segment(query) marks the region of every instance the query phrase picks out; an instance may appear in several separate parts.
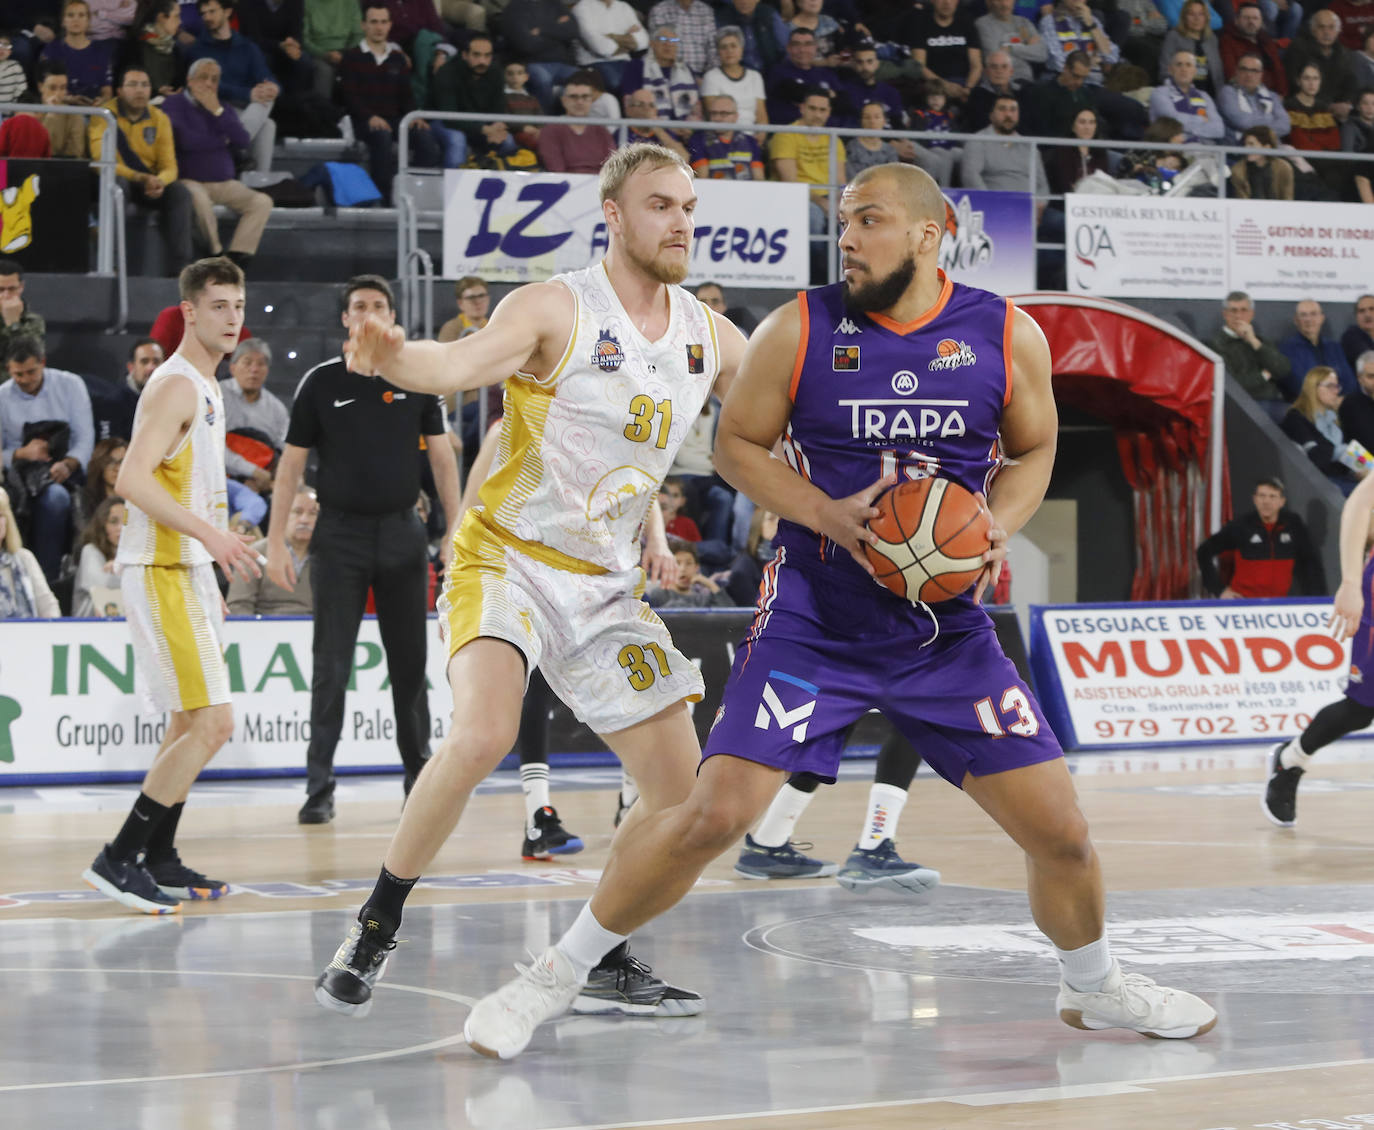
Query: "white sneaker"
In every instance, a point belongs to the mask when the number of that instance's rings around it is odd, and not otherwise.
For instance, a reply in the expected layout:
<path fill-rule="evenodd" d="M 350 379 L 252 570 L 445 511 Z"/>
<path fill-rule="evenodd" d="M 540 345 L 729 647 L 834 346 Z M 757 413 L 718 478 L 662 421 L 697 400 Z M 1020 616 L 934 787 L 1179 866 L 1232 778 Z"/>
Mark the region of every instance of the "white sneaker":
<path fill-rule="evenodd" d="M 1118 962 L 1114 961 L 1112 970 L 1099 992 L 1081 992 L 1074 990 L 1062 981 L 1056 1003 L 1061 1020 L 1073 1027 L 1086 1030 L 1126 1028 L 1153 1038 L 1186 1039 L 1208 1032 L 1214 1027 L 1217 1017 L 1215 1010 L 1199 997 L 1183 991 L 1160 986 L 1150 978 L 1135 973 L 1123 974 Z"/>
<path fill-rule="evenodd" d="M 583 983 L 565 956 L 552 945 L 527 966 L 516 965 L 519 976 L 477 1002 L 464 1023 L 464 1039 L 478 1053 L 494 1058 L 512 1059 L 526 1047 L 538 1025 L 566 1012 L 580 993 Z"/>

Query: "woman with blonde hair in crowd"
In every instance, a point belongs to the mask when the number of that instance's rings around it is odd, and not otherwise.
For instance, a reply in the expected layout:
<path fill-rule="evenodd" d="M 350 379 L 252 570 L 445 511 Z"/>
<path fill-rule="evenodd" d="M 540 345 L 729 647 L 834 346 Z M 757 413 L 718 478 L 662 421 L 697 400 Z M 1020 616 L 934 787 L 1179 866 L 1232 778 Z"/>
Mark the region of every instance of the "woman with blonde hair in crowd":
<path fill-rule="evenodd" d="M 0 487 L 0 620 L 15 619 L 54 619 L 60 616 L 60 608 L 34 555 L 24 547 L 14 517 L 7 491 Z"/>
<path fill-rule="evenodd" d="M 1282 421 L 1282 429 L 1308 456 L 1310 460 L 1348 496 L 1362 474 L 1358 474 L 1338 461 L 1338 455 L 1346 446 L 1337 411 L 1342 397 L 1339 376 L 1333 368 L 1326 366 L 1315 366 L 1304 377 L 1302 389 Z"/>
<path fill-rule="evenodd" d="M 1194 84 L 1216 98 L 1226 82 L 1219 50 L 1219 42 L 1210 25 L 1211 11 L 1202 0 L 1187 0 L 1180 9 L 1177 23 L 1165 36 L 1160 53 L 1158 80 L 1162 82 L 1168 78 L 1170 65 L 1177 51 L 1187 51 L 1193 54 L 1198 64 Z"/>
<path fill-rule="evenodd" d="M 103 615 L 102 609 L 97 609 L 92 592 L 98 588 L 118 588 L 118 582 L 113 570 L 115 555 L 127 516 L 124 499 L 112 494 L 99 503 L 81 536 L 79 561 L 74 583 L 72 616 L 77 617 L 94 617 Z"/>

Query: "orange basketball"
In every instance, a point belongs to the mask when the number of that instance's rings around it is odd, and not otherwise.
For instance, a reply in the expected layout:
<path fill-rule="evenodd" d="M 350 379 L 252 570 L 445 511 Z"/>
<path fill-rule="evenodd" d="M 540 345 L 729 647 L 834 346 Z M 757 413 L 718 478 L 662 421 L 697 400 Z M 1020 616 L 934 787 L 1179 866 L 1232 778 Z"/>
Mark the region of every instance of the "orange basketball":
<path fill-rule="evenodd" d="M 866 556 L 875 569 L 878 580 L 896 594 L 914 602 L 934 603 L 954 598 L 974 584 L 983 568 L 982 556 L 990 547 L 991 515 L 975 495 L 951 480 L 933 477 L 899 483 L 885 492 L 873 503 L 880 512 L 867 526 L 879 539 L 878 545 L 865 545 Z"/>
<path fill-rule="evenodd" d="M 958 343 L 950 339 L 942 339 L 937 345 L 937 352 L 939 356 L 950 356 L 958 353 L 960 348 Z"/>

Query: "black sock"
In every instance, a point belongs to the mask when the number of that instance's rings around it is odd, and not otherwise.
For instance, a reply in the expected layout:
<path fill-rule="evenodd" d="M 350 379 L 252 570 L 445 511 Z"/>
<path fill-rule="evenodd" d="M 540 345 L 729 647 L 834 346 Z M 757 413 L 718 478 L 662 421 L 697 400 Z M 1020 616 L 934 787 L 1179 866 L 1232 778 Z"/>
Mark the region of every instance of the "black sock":
<path fill-rule="evenodd" d="M 168 808 L 166 815 L 146 840 L 147 862 L 162 862 L 173 858 L 176 854 L 174 842 L 179 822 L 185 802 L 180 802 Z"/>
<path fill-rule="evenodd" d="M 132 860 L 147 844 L 154 831 L 172 809 L 162 805 L 140 792 L 124 824 L 115 838 L 109 845 L 108 854 L 111 858 L 122 860 Z"/>
<path fill-rule="evenodd" d="M 382 866 L 377 883 L 359 915 L 360 922 L 370 917 L 378 920 L 389 932 L 394 933 L 400 926 L 405 901 L 419 877 L 408 879 L 397 878 Z"/>

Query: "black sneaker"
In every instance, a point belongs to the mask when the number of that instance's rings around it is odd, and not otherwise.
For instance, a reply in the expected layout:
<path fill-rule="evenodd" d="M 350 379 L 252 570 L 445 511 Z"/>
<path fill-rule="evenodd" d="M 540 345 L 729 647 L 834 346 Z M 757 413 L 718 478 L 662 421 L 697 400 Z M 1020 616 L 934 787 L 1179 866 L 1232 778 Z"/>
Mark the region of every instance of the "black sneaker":
<path fill-rule="evenodd" d="M 1262 803 L 1264 813 L 1271 822 L 1281 827 L 1293 827 L 1296 817 L 1296 794 L 1299 782 L 1304 773 L 1301 767 L 1287 768 L 1281 764 L 1281 754 L 1287 743 L 1283 742 L 1275 746 L 1269 758 L 1269 776 Z"/>
<path fill-rule="evenodd" d="M 571 1006 L 571 1011 L 580 1014 L 604 1014 L 651 1017 L 681 1017 L 698 1015 L 706 1008 L 703 998 L 695 992 L 671 986 L 653 975 L 651 968 L 629 955 L 628 942 L 622 942 L 591 971 L 586 984 Z"/>
<path fill-rule="evenodd" d="M 156 861 L 144 861 L 144 866 L 163 893 L 184 900 L 212 900 L 220 898 L 229 893 L 230 886 L 227 882 L 211 879 L 185 865 L 174 851 L 170 858 Z"/>
<path fill-rule="evenodd" d="M 298 823 L 304 825 L 315 825 L 328 824 L 333 820 L 335 813 L 335 808 L 332 796 L 308 801 L 298 810 Z"/>
<path fill-rule="evenodd" d="M 554 808 L 546 806 L 534 812 L 534 829 L 527 829 L 520 854 L 525 861 L 550 860 L 554 855 L 578 853 L 584 849 L 583 841 L 563 827 Z"/>
<path fill-rule="evenodd" d="M 396 945 L 394 933 L 374 918 L 367 917 L 367 908 L 363 908 L 363 917 L 351 925 L 349 932 L 330 963 L 316 981 L 315 998 L 323 1008 L 359 1018 L 367 1015 L 371 1008 L 373 987 L 383 974 L 389 955 Z"/>
<path fill-rule="evenodd" d="M 89 869 L 83 872 L 82 878 L 91 887 L 127 907 L 147 914 L 162 915 L 176 913 L 180 910 L 180 901 L 172 895 L 161 890 L 151 874 L 138 861 L 111 859 L 107 844 L 97 856 Z"/>

